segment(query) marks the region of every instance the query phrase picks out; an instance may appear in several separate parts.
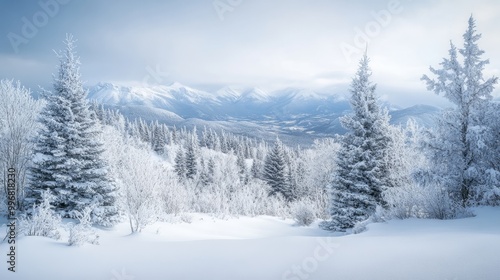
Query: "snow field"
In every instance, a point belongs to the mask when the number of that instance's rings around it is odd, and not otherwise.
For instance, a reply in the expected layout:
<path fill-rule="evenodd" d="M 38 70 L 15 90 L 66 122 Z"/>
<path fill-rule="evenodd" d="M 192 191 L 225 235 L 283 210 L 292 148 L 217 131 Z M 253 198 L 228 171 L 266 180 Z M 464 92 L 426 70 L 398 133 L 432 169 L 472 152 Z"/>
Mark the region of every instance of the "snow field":
<path fill-rule="evenodd" d="M 392 220 L 386 223 L 368 225 L 368 231 L 355 235 L 336 235 L 319 229 L 316 223 L 308 227 L 293 226 L 293 221 L 268 216 L 231 218 L 227 220 L 216 219 L 204 214 L 192 214 L 192 223 L 169 223 L 159 222 L 149 226 L 141 233 L 130 235 L 128 223 L 121 223 L 111 230 L 98 229 L 101 245 L 67 246 L 67 232 L 60 241 L 41 237 L 19 237 L 17 243 L 18 269 L 16 273 L 9 272 L 5 263 L 0 269 L 0 279 L 111 279 L 115 280 L 134 279 L 253 279 L 257 280 L 286 279 L 445 279 L 451 280 L 468 279 L 498 279 L 500 272 L 500 208 L 483 207 L 475 209 L 476 217 L 456 220 Z M 0 244 L 2 254 L 7 253 L 7 243 Z M 0 230 L 5 231 L 5 223 Z"/>

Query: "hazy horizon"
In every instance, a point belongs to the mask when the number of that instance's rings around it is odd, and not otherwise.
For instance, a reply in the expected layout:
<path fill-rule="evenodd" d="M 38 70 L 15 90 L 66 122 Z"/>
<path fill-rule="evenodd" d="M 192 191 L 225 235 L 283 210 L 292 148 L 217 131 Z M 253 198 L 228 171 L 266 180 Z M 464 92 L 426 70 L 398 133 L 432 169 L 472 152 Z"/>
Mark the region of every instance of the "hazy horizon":
<path fill-rule="evenodd" d="M 68 32 L 77 38 L 77 50 L 81 58 L 83 79 L 88 87 L 100 82 L 149 85 L 179 83 L 209 92 L 225 86 L 256 87 L 269 91 L 291 87 L 347 92 L 348 85 L 357 68 L 357 62 L 367 46 L 373 73 L 372 79 L 378 86 L 377 93 L 382 100 L 403 106 L 417 104 L 446 105 L 445 99 L 427 91 L 420 77 L 429 72 L 429 66 L 437 67 L 447 54 L 450 39 L 460 48 L 469 17 L 472 13 L 477 23 L 477 31 L 483 35 L 479 45 L 491 63 L 485 69 L 485 76 L 498 75 L 500 68 L 499 29 L 500 3 L 493 0 L 473 1 L 361 1 L 347 2 L 320 0 L 313 3 L 301 0 L 268 2 L 264 1 L 229 0 L 201 1 L 102 1 L 43 0 L 28 4 L 21 2 L 1 2 L 0 8 L 3 12 L 0 29 L 3 36 L 0 42 L 0 77 L 18 80 L 24 85 L 38 91 L 38 85 L 51 89 L 52 76 L 57 68 L 57 59 L 53 51 L 63 48 L 62 42 Z M 497 89 L 494 96 L 500 96 Z"/>

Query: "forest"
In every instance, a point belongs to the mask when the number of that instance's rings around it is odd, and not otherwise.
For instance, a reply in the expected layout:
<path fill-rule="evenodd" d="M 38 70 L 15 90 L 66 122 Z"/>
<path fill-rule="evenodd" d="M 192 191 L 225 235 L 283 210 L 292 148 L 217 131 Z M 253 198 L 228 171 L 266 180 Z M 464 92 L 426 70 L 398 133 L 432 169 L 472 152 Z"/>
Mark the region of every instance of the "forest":
<path fill-rule="evenodd" d="M 492 93 L 498 81 L 497 77 L 483 77 L 483 71 L 488 62 L 478 44 L 481 37 L 476 30 L 475 20 L 471 17 L 463 37 L 463 45 L 458 47 L 451 43 L 445 58 L 421 77 L 427 89 L 449 100 L 453 107 L 444 110 L 433 128 L 420 127 L 410 120 L 405 126 L 391 126 L 387 109 L 380 105 L 376 84 L 371 78 L 370 59 L 365 51 L 350 86 L 352 112 L 340 119 L 347 133 L 316 140 L 312 146 L 304 147 L 283 144 L 278 134 L 271 144 L 260 139 L 199 127 L 189 130 L 183 127 L 170 127 L 162 123 L 127 119 L 119 111 L 106 109 L 102 105 L 87 99 L 80 72 L 80 59 L 77 55 L 75 39 L 69 34 L 64 42 L 65 49 L 58 53 L 59 67 L 51 90 L 42 90 L 42 98 L 36 99 L 20 82 L 4 79 L 0 83 L 0 170 L 15 173 L 15 186 L 9 186 L 7 176 L 0 178 L 3 187 L 0 191 L 0 215 L 8 216 L 15 211 L 21 235 L 60 238 L 63 218 L 76 221 L 69 230 L 69 245 L 97 244 L 96 227 L 111 227 L 126 220 L 133 234 L 158 221 L 191 221 L 191 213 L 206 213 L 218 218 L 267 215 L 294 219 L 298 225 L 309 225 L 319 219 L 321 228 L 327 231 L 357 233 L 364 231 L 367 224 L 393 219 L 452 219 L 471 216 L 470 207 L 485 205 L 496 206 L 500 205 L 500 104 L 492 100 Z"/>

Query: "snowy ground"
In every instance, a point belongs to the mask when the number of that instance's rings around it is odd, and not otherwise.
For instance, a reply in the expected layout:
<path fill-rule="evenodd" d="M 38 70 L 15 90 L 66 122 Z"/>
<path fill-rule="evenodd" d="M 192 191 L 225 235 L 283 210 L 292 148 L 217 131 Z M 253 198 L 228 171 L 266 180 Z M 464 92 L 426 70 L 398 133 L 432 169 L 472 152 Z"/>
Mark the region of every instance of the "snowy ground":
<path fill-rule="evenodd" d="M 476 208 L 477 217 L 450 221 L 409 219 L 370 225 L 368 231 L 357 235 L 335 236 L 321 230 L 315 225 L 308 227 L 293 227 L 293 221 L 270 217 L 242 218 L 225 220 L 214 219 L 205 215 L 193 215 L 193 223 L 158 223 L 149 227 L 141 234 L 129 235 L 128 225 L 124 223 L 109 231 L 99 230 L 101 244 L 78 247 L 68 247 L 65 238 L 59 241 L 38 237 L 21 237 L 17 243 L 17 273 L 9 272 L 4 260 L 0 266 L 0 279 L 83 279 L 87 280 L 206 279 L 253 279 L 257 280 L 274 279 L 445 279 L 451 280 L 466 279 L 500 279 L 500 208 Z M 5 241 L 0 245 L 1 259 L 6 260 L 7 245 Z M 5 233 L 5 224 L 0 229 Z"/>

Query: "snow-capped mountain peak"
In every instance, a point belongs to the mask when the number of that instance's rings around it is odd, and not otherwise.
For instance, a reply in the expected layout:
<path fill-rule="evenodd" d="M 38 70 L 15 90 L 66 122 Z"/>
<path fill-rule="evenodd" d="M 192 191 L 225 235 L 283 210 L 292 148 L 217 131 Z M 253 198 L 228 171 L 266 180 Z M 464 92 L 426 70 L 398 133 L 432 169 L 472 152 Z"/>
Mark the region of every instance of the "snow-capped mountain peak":
<path fill-rule="evenodd" d="M 341 94 L 329 91 L 318 92 L 313 90 L 297 88 L 290 88 L 269 92 L 258 88 L 224 87 L 214 92 L 209 92 L 192 88 L 177 82 L 169 85 L 139 86 L 126 86 L 109 83 L 100 83 L 89 89 L 89 98 L 93 99 L 109 108 L 117 109 L 130 118 L 142 118 L 150 121 L 155 120 L 179 126 L 206 125 L 216 125 L 237 133 L 242 132 L 243 120 L 254 129 L 258 128 L 261 135 L 263 130 L 274 131 L 278 129 L 279 133 L 290 133 L 297 136 L 297 131 L 309 138 L 314 137 L 331 135 L 344 132 L 338 118 L 347 113 L 350 109 L 349 101 L 343 98 Z M 392 123 L 405 123 L 411 117 L 423 125 L 430 125 L 439 110 L 433 107 L 421 107 L 415 108 L 409 108 L 405 110 L 391 110 Z M 252 131 L 243 131 L 251 136 Z M 240 123 L 229 123 L 239 119 Z"/>

